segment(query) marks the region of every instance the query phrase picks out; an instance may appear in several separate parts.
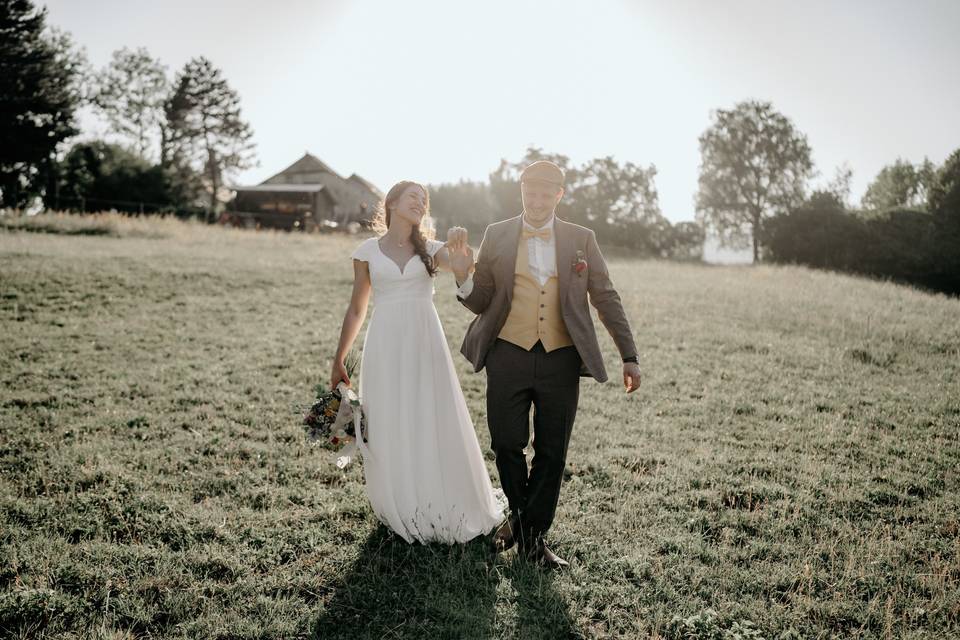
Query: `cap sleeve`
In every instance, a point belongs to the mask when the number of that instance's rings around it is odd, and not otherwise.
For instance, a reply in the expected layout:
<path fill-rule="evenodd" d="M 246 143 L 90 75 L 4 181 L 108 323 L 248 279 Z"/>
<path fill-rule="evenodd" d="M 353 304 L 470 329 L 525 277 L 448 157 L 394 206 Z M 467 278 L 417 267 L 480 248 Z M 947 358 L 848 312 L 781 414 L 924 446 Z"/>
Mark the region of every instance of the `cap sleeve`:
<path fill-rule="evenodd" d="M 445 244 L 444 242 L 437 240 L 427 239 L 426 247 L 427 251 L 430 256 L 434 256 Z"/>
<path fill-rule="evenodd" d="M 368 238 L 359 244 L 351 254 L 351 258 L 363 261 L 369 262 L 376 247 L 373 244 L 377 242 L 376 236 L 371 238 Z"/>

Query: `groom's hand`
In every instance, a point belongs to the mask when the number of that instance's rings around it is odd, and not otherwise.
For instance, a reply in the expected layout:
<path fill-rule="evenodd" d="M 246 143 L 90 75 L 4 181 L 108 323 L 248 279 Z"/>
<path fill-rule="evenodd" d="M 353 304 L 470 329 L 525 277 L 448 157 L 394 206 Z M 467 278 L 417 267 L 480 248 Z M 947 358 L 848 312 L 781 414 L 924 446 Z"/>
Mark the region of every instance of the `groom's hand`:
<path fill-rule="evenodd" d="M 451 268 L 455 274 L 458 284 L 462 283 L 473 269 L 475 265 L 474 252 L 467 242 L 467 230 L 462 227 L 452 227 L 448 232 L 448 239 L 446 244 L 448 251 Z"/>
<path fill-rule="evenodd" d="M 623 364 L 623 380 L 626 392 L 627 393 L 631 393 L 637 389 L 641 383 L 641 375 L 638 363 L 628 362 Z"/>
<path fill-rule="evenodd" d="M 446 245 L 450 253 L 462 252 L 464 247 L 467 245 L 467 230 L 462 227 L 457 226 L 449 228 Z"/>

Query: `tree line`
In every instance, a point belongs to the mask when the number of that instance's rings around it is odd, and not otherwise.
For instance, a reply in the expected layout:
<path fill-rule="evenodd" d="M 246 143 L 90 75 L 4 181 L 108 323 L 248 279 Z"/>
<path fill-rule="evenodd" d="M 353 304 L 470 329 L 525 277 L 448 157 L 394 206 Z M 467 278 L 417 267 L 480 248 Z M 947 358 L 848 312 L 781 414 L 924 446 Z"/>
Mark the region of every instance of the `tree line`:
<path fill-rule="evenodd" d="M 765 260 L 778 263 L 791 263 L 891 279 L 954 295 L 960 294 L 960 148 L 949 156 L 941 167 L 936 167 L 925 178 L 920 170 L 927 162 L 913 168 L 913 173 L 896 168 L 910 165 L 901 159 L 884 169 L 865 194 L 860 209 L 849 208 L 839 194 L 829 190 L 817 190 L 800 205 L 765 222 L 762 232 Z"/>
<path fill-rule="evenodd" d="M 526 165 L 538 160 L 551 160 L 565 171 L 565 193 L 558 207 L 558 216 L 593 229 L 601 243 L 627 248 L 642 256 L 678 259 L 697 259 L 701 258 L 704 239 L 701 225 L 694 222 L 671 223 L 661 212 L 655 185 L 656 168 L 652 164 L 646 167 L 616 161 L 611 157 L 596 158 L 578 166 L 572 164 L 569 157 L 530 147 L 519 161 L 513 162 L 504 159 L 490 175 L 487 182 L 463 182 L 429 186 L 432 215 L 440 229 L 458 225 L 466 227 L 472 236 L 480 237 L 487 224 L 519 214 L 522 209 L 518 175 Z"/>
<path fill-rule="evenodd" d="M 239 96 L 209 59 L 195 56 L 171 77 L 165 66 L 144 48 L 116 50 L 106 67 L 94 70 L 68 34 L 46 26 L 46 8 L 37 9 L 29 0 L 0 0 L 0 135 L 5 143 L 0 150 L 0 208 L 23 208 L 39 198 L 50 209 L 112 209 L 143 212 L 170 211 L 214 217 L 221 202 L 225 176 L 256 165 L 251 127 L 241 116 Z M 87 105 L 108 123 L 112 140 L 80 141 L 65 145 L 79 134 L 78 111 Z"/>
<path fill-rule="evenodd" d="M 858 207 L 849 205 L 851 169 L 839 167 L 831 181 L 820 189 L 809 188 L 814 169 L 806 136 L 768 102 L 744 100 L 732 109 L 714 111 L 712 125 L 700 136 L 701 166 L 696 204 L 698 222 L 717 233 L 727 244 L 752 246 L 755 261 L 798 264 L 887 278 L 954 294 L 960 293 L 960 148 L 953 152 L 940 167 L 927 159 L 916 165 L 899 158 L 882 169 L 869 185 Z"/>
<path fill-rule="evenodd" d="M 960 294 L 960 149 L 939 166 L 927 159 L 916 165 L 899 158 L 883 168 L 871 182 L 857 207 L 849 203 L 852 171 L 844 165 L 825 186 L 811 187 L 816 173 L 808 140 L 789 118 L 764 101 L 750 100 L 711 113 L 711 123 L 698 139 L 701 159 L 693 222 L 670 223 L 661 212 L 655 181 L 657 167 L 618 162 L 608 155 L 575 166 L 567 156 L 531 147 L 518 161 L 501 160 L 486 181 L 431 185 L 432 210 L 439 226 L 463 225 L 478 235 L 488 223 L 520 212 L 518 176 L 523 166 L 538 159 L 551 159 L 567 172 L 567 189 L 559 208 L 563 217 L 593 228 L 603 243 L 627 248 L 639 255 L 680 259 L 700 258 L 705 235 L 717 236 L 725 246 L 750 247 L 755 261 L 788 262 L 890 278 Z M 165 67 L 142 48 L 117 50 L 105 68 L 94 71 L 67 34 L 45 26 L 46 9 L 36 9 L 29 0 L 0 0 L 0 140 L 0 208 L 21 208 L 39 197 L 47 208 L 196 212 L 214 220 L 226 175 L 255 165 L 251 128 L 241 117 L 239 96 L 209 59 L 194 57 L 170 78 Z M 111 139 L 69 143 L 78 133 L 76 113 L 87 104 L 109 124 Z"/>

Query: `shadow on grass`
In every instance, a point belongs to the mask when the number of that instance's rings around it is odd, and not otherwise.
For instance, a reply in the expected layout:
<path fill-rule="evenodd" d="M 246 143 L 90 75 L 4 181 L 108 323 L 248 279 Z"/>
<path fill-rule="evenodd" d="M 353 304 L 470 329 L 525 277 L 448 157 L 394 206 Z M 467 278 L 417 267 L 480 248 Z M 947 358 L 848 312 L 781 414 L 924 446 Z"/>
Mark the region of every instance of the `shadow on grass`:
<path fill-rule="evenodd" d="M 501 637 L 506 630 L 521 638 L 576 638 L 564 599 L 553 589 L 553 575 L 514 559 L 513 554 L 497 559 L 488 551 L 487 541 L 481 537 L 463 545 L 409 544 L 380 525 L 364 541 L 355 560 L 335 587 L 335 591 L 322 608 L 313 629 L 313 637 L 325 639 L 348 638 L 354 640 L 365 638 L 478 638 Z"/>
<path fill-rule="evenodd" d="M 509 560 L 500 567 L 502 577 L 509 581 L 513 589 L 512 599 L 515 610 L 515 618 L 509 623 L 504 625 L 509 633 L 496 633 L 495 637 L 505 636 L 527 639 L 549 639 L 565 640 L 585 637 L 577 631 L 569 615 L 567 600 L 555 589 L 555 582 L 558 578 L 554 572 L 540 568 L 521 560 L 510 552 Z"/>

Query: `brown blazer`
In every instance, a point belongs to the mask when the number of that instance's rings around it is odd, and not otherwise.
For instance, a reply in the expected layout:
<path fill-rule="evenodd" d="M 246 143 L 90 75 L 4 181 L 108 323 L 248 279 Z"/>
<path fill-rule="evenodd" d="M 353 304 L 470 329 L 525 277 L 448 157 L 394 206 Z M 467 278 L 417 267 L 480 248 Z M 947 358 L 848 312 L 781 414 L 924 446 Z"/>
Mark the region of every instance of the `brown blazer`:
<path fill-rule="evenodd" d="M 608 380 L 587 300 L 596 308 L 600 319 L 612 337 L 622 357 L 638 355 L 630 327 L 619 296 L 610 279 L 606 265 L 592 230 L 556 217 L 554 225 L 558 282 L 562 315 L 568 331 L 583 362 L 580 376 L 591 376 L 599 382 Z M 481 242 L 473 278 L 474 284 L 469 297 L 457 299 L 477 315 L 470 323 L 459 351 L 474 365 L 474 372 L 483 369 L 486 353 L 496 339 L 507 318 L 512 300 L 515 264 L 522 226 L 522 214 L 487 226 Z M 578 274 L 574 269 L 579 249 L 588 267 Z"/>

